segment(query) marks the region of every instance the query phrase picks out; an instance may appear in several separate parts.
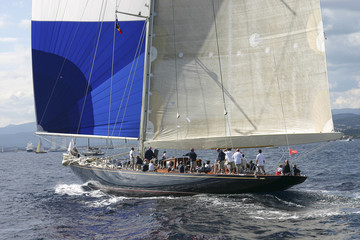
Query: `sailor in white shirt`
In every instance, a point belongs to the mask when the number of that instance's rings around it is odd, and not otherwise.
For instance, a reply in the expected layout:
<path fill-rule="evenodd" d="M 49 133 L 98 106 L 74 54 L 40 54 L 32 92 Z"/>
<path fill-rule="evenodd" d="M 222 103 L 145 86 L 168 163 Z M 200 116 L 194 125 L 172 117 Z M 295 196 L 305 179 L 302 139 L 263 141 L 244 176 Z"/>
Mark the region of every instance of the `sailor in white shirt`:
<path fill-rule="evenodd" d="M 265 168 L 264 169 L 265 159 L 263 153 L 262 155 L 262 150 L 260 149 L 257 151 L 259 152 L 256 157 L 257 173 L 259 174 L 261 169 L 261 171 L 262 171 L 264 175 L 266 175 Z"/>

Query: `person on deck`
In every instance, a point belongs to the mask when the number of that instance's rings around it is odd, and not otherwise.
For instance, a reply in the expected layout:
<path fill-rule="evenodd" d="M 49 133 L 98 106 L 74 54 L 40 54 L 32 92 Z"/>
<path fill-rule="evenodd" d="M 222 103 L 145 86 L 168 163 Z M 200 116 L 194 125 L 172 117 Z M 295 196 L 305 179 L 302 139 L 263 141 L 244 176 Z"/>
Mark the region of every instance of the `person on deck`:
<path fill-rule="evenodd" d="M 242 154 L 241 163 L 243 172 L 246 173 L 247 167 L 248 163 L 247 165 L 247 161 L 245 157 L 245 154 Z"/>
<path fill-rule="evenodd" d="M 162 157 L 159 161 L 159 164 L 161 168 L 165 167 L 165 161 L 167 158 L 166 151 L 163 151 L 163 153 Z"/>
<path fill-rule="evenodd" d="M 142 171 L 146 172 L 147 171 L 149 170 L 148 160 L 146 159 L 144 159 L 144 163 L 142 167 Z"/>
<path fill-rule="evenodd" d="M 212 167 L 209 160 L 207 161 L 206 162 L 204 166 L 205 170 L 204 168 L 205 172 L 206 173 L 211 172 L 211 169 Z"/>
<path fill-rule="evenodd" d="M 234 161 L 232 157 L 233 154 L 231 148 L 228 148 L 225 153 L 226 154 L 225 158 L 228 162 L 227 166 L 229 173 L 233 173 L 231 172 L 234 171 L 235 167 L 235 165 Z"/>
<path fill-rule="evenodd" d="M 249 165 L 249 169 L 250 173 L 254 173 L 256 170 L 256 165 L 252 162 L 254 161 L 250 160 Z"/>
<path fill-rule="evenodd" d="M 300 174 L 301 171 L 296 167 L 296 164 L 293 164 L 293 170 L 294 176 L 301 176 L 301 172 Z"/>
<path fill-rule="evenodd" d="M 289 161 L 287 160 L 286 159 L 285 164 L 282 171 L 283 175 L 287 176 L 291 175 L 291 171 Z"/>
<path fill-rule="evenodd" d="M 217 168 L 216 173 L 220 171 L 222 174 L 224 170 L 225 157 L 225 153 L 219 148 L 216 149 L 216 150 L 218 153 L 217 161 L 217 165 L 218 169 Z"/>
<path fill-rule="evenodd" d="M 264 169 L 265 159 L 263 153 L 262 155 L 262 150 L 260 149 L 259 148 L 258 153 L 256 157 L 257 173 L 258 174 L 260 173 L 260 169 L 262 171 L 264 175 L 266 175 L 265 168 Z M 256 173 L 255 174 L 256 176 Z"/>
<path fill-rule="evenodd" d="M 276 175 L 278 176 L 279 175 L 284 175 L 282 173 L 283 169 L 283 165 L 281 164 L 280 164 L 276 171 Z"/>
<path fill-rule="evenodd" d="M 232 157 L 236 167 L 236 173 L 239 174 L 240 174 L 241 170 L 239 169 L 242 169 L 241 158 L 242 156 L 239 149 L 237 149 L 235 153 L 234 153 Z"/>
<path fill-rule="evenodd" d="M 135 169 L 135 155 L 134 148 L 132 147 L 129 154 L 130 162 L 130 167 L 131 169 Z"/>
<path fill-rule="evenodd" d="M 184 173 L 185 171 L 185 167 L 182 162 L 181 160 L 179 163 L 178 169 L 180 174 L 181 173 Z"/>
<path fill-rule="evenodd" d="M 167 157 L 166 151 L 163 151 L 162 159 L 164 160 L 168 158 Z"/>
<path fill-rule="evenodd" d="M 183 156 L 188 156 L 190 161 L 190 172 L 191 172 L 195 171 L 196 165 L 197 167 L 197 163 L 196 161 L 197 155 L 194 151 L 194 148 L 192 148 L 189 150 L 191 151 L 186 154 Z"/>
<path fill-rule="evenodd" d="M 141 170 L 141 166 L 143 165 L 143 160 L 138 156 L 136 156 L 136 170 Z"/>
<path fill-rule="evenodd" d="M 155 171 L 155 167 L 154 162 L 155 161 L 151 160 L 149 166 L 149 170 L 150 172 L 154 172 Z"/>
<path fill-rule="evenodd" d="M 149 161 L 155 157 L 154 152 L 152 150 L 151 145 L 148 150 L 146 150 L 145 154 L 145 158 L 149 160 Z"/>

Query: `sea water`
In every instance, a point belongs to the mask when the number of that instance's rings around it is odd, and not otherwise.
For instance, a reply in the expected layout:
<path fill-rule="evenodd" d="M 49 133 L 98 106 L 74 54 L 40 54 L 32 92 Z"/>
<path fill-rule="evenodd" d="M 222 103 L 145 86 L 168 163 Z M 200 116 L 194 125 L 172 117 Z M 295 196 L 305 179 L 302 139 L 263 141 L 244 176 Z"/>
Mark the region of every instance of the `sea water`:
<path fill-rule="evenodd" d="M 101 192 L 86 190 L 85 185 L 71 172 L 70 168 L 61 165 L 62 153 L 52 152 L 41 154 L 22 152 L 10 152 L 0 153 L 0 239 L 360 239 L 360 167 L 359 160 L 360 140 L 350 142 L 340 141 L 328 143 L 292 146 L 299 153 L 289 158 L 287 148 L 263 148 L 267 172 L 274 173 L 277 165 L 290 158 L 290 164 L 296 163 L 298 167 L 308 178 L 304 183 L 282 192 L 255 194 L 213 195 L 201 195 L 182 197 L 158 197 L 134 198 L 108 195 Z M 198 157 L 205 159 L 215 159 L 216 151 L 198 151 Z M 248 160 L 255 158 L 256 149 L 244 150 Z M 177 154 L 170 151 L 170 155 Z"/>

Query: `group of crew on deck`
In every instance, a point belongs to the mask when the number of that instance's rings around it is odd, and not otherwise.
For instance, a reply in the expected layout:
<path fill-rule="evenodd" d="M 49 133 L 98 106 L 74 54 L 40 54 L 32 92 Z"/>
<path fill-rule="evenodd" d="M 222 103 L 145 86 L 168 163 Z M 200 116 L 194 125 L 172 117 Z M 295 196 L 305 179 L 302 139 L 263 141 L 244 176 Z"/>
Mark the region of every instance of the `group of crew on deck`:
<path fill-rule="evenodd" d="M 266 175 L 265 168 L 265 159 L 261 149 L 259 149 L 254 163 L 251 159 L 248 163 L 244 153 L 243 153 L 238 149 L 233 153 L 231 149 L 216 149 L 217 153 L 217 157 L 214 165 L 212 167 L 209 160 L 203 163 L 197 157 L 197 155 L 192 147 L 189 152 L 183 155 L 185 158 L 176 162 L 170 160 L 164 150 L 162 157 L 158 160 L 157 155 L 153 152 L 151 146 L 145 151 L 144 160 L 142 160 L 139 155 L 135 157 L 134 148 L 131 148 L 130 155 L 130 160 L 127 165 L 132 169 L 139 171 L 148 171 L 153 172 L 158 170 L 156 169 L 166 169 L 170 172 L 177 172 L 181 173 L 190 172 L 202 172 L 206 173 L 211 172 L 217 174 L 252 174 L 256 175 L 261 174 Z M 276 171 L 276 175 L 293 175 L 298 176 L 300 175 L 300 171 L 294 163 L 292 171 L 288 160 L 286 160 L 284 166 L 280 164 Z"/>

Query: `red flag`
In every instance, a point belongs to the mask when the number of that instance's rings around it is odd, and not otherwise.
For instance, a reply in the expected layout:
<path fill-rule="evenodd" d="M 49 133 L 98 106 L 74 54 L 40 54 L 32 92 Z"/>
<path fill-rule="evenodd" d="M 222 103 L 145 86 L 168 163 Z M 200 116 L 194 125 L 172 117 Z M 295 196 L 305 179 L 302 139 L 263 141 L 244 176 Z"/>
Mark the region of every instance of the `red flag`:
<path fill-rule="evenodd" d="M 123 33 L 121 29 L 120 28 L 120 27 L 118 23 L 118 19 L 116 19 L 116 28 L 121 35 Z"/>
<path fill-rule="evenodd" d="M 290 155 L 295 154 L 299 153 L 298 152 L 297 150 L 289 149 L 289 151 Z"/>

